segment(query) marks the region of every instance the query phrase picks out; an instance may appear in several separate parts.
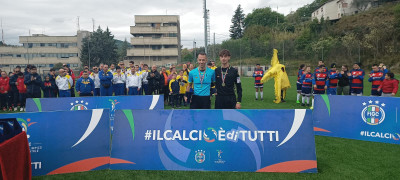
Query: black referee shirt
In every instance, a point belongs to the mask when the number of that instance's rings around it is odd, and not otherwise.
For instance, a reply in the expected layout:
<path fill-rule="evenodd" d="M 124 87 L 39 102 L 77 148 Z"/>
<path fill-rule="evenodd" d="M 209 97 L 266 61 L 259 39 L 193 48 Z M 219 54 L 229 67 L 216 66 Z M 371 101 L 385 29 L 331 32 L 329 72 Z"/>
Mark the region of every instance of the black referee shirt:
<path fill-rule="evenodd" d="M 230 66 L 229 68 L 223 68 L 219 67 L 215 69 L 216 83 L 217 95 L 226 96 L 231 95 L 235 95 L 235 89 L 234 85 L 236 84 L 237 94 L 237 101 L 241 103 L 242 97 L 242 90 L 240 77 L 237 70 L 234 68 Z M 226 72 L 224 83 L 225 81 L 225 86 L 222 86 L 223 83 L 222 78 L 222 74 L 225 74 Z"/>

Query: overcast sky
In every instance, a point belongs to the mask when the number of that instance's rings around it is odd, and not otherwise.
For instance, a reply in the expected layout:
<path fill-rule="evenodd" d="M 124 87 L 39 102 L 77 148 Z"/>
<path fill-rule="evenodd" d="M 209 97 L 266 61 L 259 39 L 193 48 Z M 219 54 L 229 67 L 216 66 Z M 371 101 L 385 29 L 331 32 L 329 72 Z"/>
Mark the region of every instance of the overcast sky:
<path fill-rule="evenodd" d="M 203 9 L 203 0 L 95 0 L 0 0 L 0 18 L 2 19 L 4 32 L 4 39 L 7 44 L 19 45 L 18 36 L 29 35 L 29 29 L 32 34 L 38 34 L 43 33 L 47 35 L 76 35 L 77 27 L 77 17 L 80 16 L 80 30 L 92 30 L 92 17 L 95 21 L 95 27 L 100 25 L 104 30 L 107 25 L 116 38 L 123 41 L 126 37 L 129 42 L 130 40 L 129 26 L 134 26 L 134 15 L 180 15 L 182 43 L 184 47 L 191 48 L 195 38 L 198 46 L 204 46 Z M 238 4 L 241 4 L 245 14 L 251 13 L 253 9 L 270 6 L 273 10 L 287 15 L 291 10 L 295 11 L 296 9 L 312 2 L 313 0 L 215 0 L 207 1 L 207 7 L 210 11 L 211 34 L 216 33 L 216 42 L 218 43 L 229 38 L 229 28 L 231 24 L 231 19 Z"/>

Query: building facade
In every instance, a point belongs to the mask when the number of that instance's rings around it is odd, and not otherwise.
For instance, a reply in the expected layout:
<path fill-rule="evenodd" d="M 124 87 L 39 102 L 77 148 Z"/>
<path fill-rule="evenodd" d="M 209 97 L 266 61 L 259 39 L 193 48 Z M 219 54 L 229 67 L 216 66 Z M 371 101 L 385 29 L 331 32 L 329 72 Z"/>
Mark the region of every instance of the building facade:
<path fill-rule="evenodd" d="M 8 71 L 12 71 L 16 66 L 21 66 L 23 69 L 28 64 L 36 65 L 40 74 L 51 69 L 55 64 L 60 63 L 65 64 L 69 64 L 73 70 L 77 70 L 81 67 L 80 56 L 80 51 L 82 44 L 82 39 L 90 35 L 89 31 L 78 31 L 76 36 L 49 36 L 42 34 L 34 34 L 31 36 L 19 36 L 19 42 L 23 46 L 4 46 L 0 47 L 0 66 L 2 70 Z"/>
<path fill-rule="evenodd" d="M 312 13 L 311 18 L 313 19 L 317 19 L 319 22 L 323 17 L 325 20 L 329 20 L 328 19 L 332 21 L 341 19 L 342 17 L 359 13 L 359 9 L 365 10 L 369 10 L 367 9 L 371 8 L 375 1 L 371 0 L 371 2 L 364 5 L 360 5 L 363 7 L 357 7 L 357 5 L 352 3 L 355 0 L 332 0 L 325 3 Z"/>
<path fill-rule="evenodd" d="M 180 19 L 178 15 L 135 15 L 135 26 L 130 26 L 130 32 L 132 35 L 131 42 L 132 48 L 127 50 L 127 57 L 125 60 L 125 62 L 134 60 L 135 64 L 140 64 L 141 62 L 150 66 L 154 65 L 161 66 L 168 66 L 172 64 L 176 64 L 180 62 L 181 52 Z"/>

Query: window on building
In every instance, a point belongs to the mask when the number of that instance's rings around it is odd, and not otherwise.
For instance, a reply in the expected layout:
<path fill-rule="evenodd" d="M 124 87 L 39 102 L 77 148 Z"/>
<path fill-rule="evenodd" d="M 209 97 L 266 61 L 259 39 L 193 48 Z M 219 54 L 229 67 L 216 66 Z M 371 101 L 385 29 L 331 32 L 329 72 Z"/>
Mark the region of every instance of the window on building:
<path fill-rule="evenodd" d="M 168 33 L 168 37 L 177 37 L 177 33 Z"/>
<path fill-rule="evenodd" d="M 16 57 L 21 57 L 21 54 L 17 54 Z"/>
<path fill-rule="evenodd" d="M 46 55 L 44 54 L 40 54 L 40 57 L 46 57 Z"/>
<path fill-rule="evenodd" d="M 151 46 L 153 50 L 158 50 L 162 48 L 162 46 L 160 45 L 153 45 Z"/>
<path fill-rule="evenodd" d="M 45 47 L 45 43 L 40 43 L 40 47 Z"/>
<path fill-rule="evenodd" d="M 28 48 L 32 48 L 33 47 L 33 43 L 28 43 Z"/>
<path fill-rule="evenodd" d="M 73 64 L 73 67 L 78 67 L 78 64 Z"/>
<path fill-rule="evenodd" d="M 252 67 L 250 66 L 248 66 L 248 71 L 252 71 Z"/>
<path fill-rule="evenodd" d="M 54 64 L 49 64 L 49 67 L 52 67 L 50 68 L 54 67 Z"/>

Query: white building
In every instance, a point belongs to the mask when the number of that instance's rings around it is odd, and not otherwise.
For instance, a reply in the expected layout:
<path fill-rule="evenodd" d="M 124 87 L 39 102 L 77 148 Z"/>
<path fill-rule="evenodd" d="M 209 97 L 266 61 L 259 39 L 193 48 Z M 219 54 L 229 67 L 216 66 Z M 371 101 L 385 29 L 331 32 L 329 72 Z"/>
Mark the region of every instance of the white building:
<path fill-rule="evenodd" d="M 311 18 L 314 19 L 318 19 L 319 22 L 323 17 L 326 21 L 328 19 L 332 21 L 335 20 L 341 19 L 342 17 L 359 13 L 359 9 L 366 10 L 368 10 L 372 5 L 375 0 L 373 0 L 362 7 L 357 7 L 357 6 L 353 4 L 353 0 L 332 0 L 325 3 L 312 13 Z"/>
<path fill-rule="evenodd" d="M 141 62 L 149 65 L 168 66 L 172 64 L 177 64 L 178 61 L 180 61 L 181 45 L 180 32 L 180 19 L 178 15 L 135 15 L 135 26 L 130 26 L 130 32 L 133 36 L 131 39 L 131 44 L 133 48 L 127 50 L 127 57 L 125 61 L 129 61 L 133 60 L 137 65 Z"/>
<path fill-rule="evenodd" d="M 65 64 L 69 64 L 73 70 L 78 70 L 81 65 L 80 58 L 80 51 L 82 44 L 82 39 L 91 34 L 87 31 L 78 31 L 76 36 L 49 36 L 42 34 L 34 34 L 31 36 L 20 36 L 19 41 L 23 46 L 4 46 L 0 47 L 0 66 L 2 70 L 11 71 L 17 66 L 22 66 L 20 67 L 25 68 L 27 64 L 35 65 L 38 69 L 40 74 L 44 72 L 42 71 L 47 71 L 52 68 L 55 64 L 60 63 Z"/>

